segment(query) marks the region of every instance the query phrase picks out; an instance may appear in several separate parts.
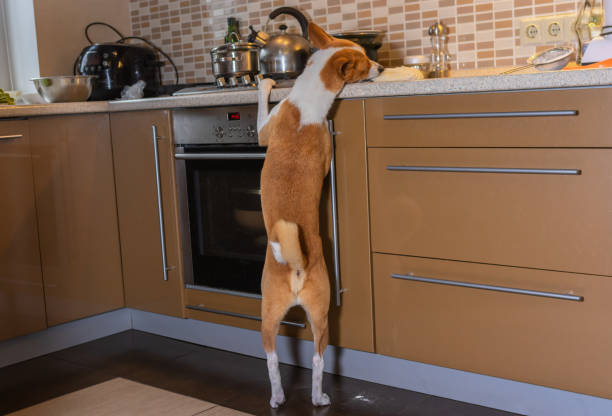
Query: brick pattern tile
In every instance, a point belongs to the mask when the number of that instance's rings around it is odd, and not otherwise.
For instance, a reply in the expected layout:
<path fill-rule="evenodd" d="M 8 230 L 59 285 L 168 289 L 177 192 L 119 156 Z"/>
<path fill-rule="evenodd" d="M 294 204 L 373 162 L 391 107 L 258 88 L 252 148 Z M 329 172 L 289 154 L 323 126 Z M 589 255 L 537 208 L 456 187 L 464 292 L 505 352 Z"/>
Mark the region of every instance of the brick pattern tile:
<path fill-rule="evenodd" d="M 209 82 L 214 80 L 210 58 L 210 49 L 223 43 L 228 15 L 239 19 L 241 35 L 246 38 L 249 24 L 270 33 L 278 30 L 280 23 L 288 24 L 290 33 L 300 31 L 297 22 L 291 17 L 280 16 L 272 22 L 267 17 L 272 10 L 282 6 L 296 7 L 312 20 L 330 32 L 345 30 L 372 29 L 385 31 L 385 40 L 379 52 L 379 61 L 386 66 L 402 65 L 404 55 L 428 54 L 431 48 L 426 29 L 438 19 L 450 27 L 449 46 L 454 69 L 465 69 L 522 64 L 537 48 L 519 46 L 519 19 L 524 17 L 575 12 L 582 0 L 327 0 L 130 0 L 131 29 L 134 35 L 150 39 L 171 56 L 177 65 L 181 83 Z M 167 64 L 163 68 L 164 83 L 174 82 L 173 68 Z"/>

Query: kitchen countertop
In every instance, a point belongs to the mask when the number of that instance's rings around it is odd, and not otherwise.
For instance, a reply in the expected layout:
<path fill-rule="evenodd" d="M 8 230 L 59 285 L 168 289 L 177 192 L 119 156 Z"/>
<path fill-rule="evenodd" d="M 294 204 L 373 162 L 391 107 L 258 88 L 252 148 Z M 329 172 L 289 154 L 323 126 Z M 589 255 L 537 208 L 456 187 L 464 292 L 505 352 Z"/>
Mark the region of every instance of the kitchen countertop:
<path fill-rule="evenodd" d="M 441 79 L 429 79 L 417 81 L 382 82 L 366 82 L 346 85 L 338 99 L 442 94 L 523 90 L 581 87 L 612 86 L 612 69 L 600 69 L 565 71 L 539 72 L 505 75 L 490 75 L 503 70 L 498 68 L 478 72 L 478 70 L 470 71 L 457 71 L 454 77 Z M 115 101 L 64 103 L 37 105 L 0 106 L 0 118 L 66 114 L 127 111 L 187 107 L 201 107 L 257 103 L 257 90 L 250 91 L 232 91 L 175 97 L 161 97 L 135 100 Z M 273 89 L 271 96 L 271 102 L 280 101 L 288 95 L 290 88 Z"/>

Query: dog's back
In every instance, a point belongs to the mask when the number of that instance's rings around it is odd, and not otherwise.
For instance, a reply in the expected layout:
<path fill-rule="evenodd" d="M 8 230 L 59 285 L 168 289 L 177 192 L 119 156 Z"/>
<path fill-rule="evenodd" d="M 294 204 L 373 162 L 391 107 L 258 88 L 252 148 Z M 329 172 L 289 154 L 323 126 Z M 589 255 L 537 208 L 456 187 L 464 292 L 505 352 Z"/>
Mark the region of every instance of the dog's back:
<path fill-rule="evenodd" d="M 300 237 L 304 245 L 302 249 L 312 263 L 313 257 L 321 255 L 320 239 L 318 239 L 319 225 L 319 206 L 323 181 L 328 172 L 331 149 L 331 142 L 329 132 L 324 124 L 317 125 L 311 124 L 299 128 L 300 115 L 298 109 L 288 101 L 284 101 L 276 114 L 270 121 L 266 130 L 260 133 L 269 134 L 267 155 L 261 175 L 262 208 L 268 236 L 278 219 L 296 223 L 300 231 Z"/>

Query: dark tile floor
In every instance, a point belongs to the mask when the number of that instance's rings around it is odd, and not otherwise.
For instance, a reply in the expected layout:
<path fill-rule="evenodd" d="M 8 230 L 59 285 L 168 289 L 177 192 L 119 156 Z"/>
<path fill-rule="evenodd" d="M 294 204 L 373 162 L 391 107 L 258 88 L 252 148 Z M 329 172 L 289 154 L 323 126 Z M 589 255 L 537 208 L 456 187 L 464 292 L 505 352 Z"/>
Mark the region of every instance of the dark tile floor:
<path fill-rule="evenodd" d="M 287 401 L 280 409 L 269 409 L 269 389 L 266 364 L 264 360 L 204 347 L 142 332 L 131 330 L 0 369 L 0 415 L 117 377 L 122 377 L 257 415 L 298 416 L 307 415 L 336 416 L 340 415 L 363 416 L 401 415 L 446 416 L 506 416 L 510 413 L 344 377 L 324 374 L 324 390 L 331 396 L 332 406 L 314 409 L 310 402 L 311 372 L 302 368 L 282 365 L 281 370 Z"/>

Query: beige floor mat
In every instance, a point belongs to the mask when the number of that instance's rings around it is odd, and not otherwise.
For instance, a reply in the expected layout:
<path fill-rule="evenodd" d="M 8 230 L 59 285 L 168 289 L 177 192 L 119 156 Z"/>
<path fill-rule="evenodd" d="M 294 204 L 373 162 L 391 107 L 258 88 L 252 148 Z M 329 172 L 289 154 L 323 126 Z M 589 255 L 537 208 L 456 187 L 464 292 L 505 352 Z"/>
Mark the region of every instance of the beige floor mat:
<path fill-rule="evenodd" d="M 249 416 L 248 414 L 240 412 L 211 403 L 132 381 L 121 378 L 116 378 L 111 380 L 74 392 L 47 401 L 12 413 L 6 416 L 84 416 L 123 416 L 140 415 L 155 416 L 159 415 L 188 416 Z"/>

